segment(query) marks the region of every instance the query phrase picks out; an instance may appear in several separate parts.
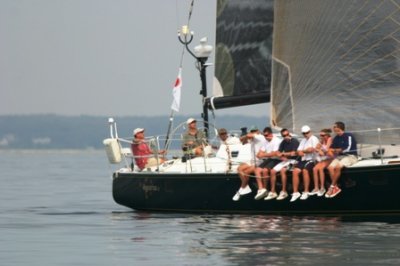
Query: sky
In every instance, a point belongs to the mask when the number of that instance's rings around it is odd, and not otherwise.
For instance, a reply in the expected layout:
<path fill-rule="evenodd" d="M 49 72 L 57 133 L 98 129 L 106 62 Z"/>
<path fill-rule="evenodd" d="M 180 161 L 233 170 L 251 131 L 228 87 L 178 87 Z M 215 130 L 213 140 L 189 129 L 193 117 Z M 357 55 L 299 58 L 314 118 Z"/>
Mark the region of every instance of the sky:
<path fill-rule="evenodd" d="M 177 30 L 187 23 L 190 0 L 15 0 L 0 0 L 0 115 L 23 114 L 93 115 L 100 116 L 124 116 L 137 115 L 144 116 L 169 115 L 171 111 L 172 91 L 178 72 L 182 50 L 182 46 L 177 39 Z M 194 65 L 195 59 L 186 53 L 184 57 L 182 78 L 183 82 L 181 103 L 179 115 L 199 115 L 202 111 L 200 91 L 201 86 L 199 74 Z M 208 42 L 214 46 L 215 38 L 215 24 L 216 0 L 196 0 L 194 6 L 189 28 L 195 33 L 192 48 L 197 45 L 202 37 L 208 37 Z M 260 104 L 255 106 L 217 110 L 215 115 L 236 114 L 244 114 L 258 116 L 267 116 L 269 112 L 269 104 Z M 212 94 L 212 79 L 214 68 L 210 66 L 207 71 L 208 85 L 208 95 Z M 208 61 L 212 63 L 214 59 L 212 55 Z"/>

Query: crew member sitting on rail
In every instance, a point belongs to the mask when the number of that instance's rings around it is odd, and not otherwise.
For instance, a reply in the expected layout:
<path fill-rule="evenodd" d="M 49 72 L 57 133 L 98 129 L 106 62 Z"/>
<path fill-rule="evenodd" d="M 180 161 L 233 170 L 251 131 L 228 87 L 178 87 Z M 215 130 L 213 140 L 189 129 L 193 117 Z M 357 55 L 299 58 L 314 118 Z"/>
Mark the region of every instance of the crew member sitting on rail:
<path fill-rule="evenodd" d="M 260 132 L 256 126 L 252 126 L 249 133 L 241 137 L 242 143 L 248 143 L 248 145 L 251 145 L 250 160 L 243 162 L 238 166 L 237 171 L 241 181 L 241 185 L 239 189 L 235 194 L 232 199 L 233 201 L 237 201 L 243 196 L 250 193 L 252 191 L 249 185 L 248 185 L 251 174 L 254 174 L 255 169 L 262 161 L 256 156 L 262 147 L 264 147 L 267 142 L 265 138 Z"/>
<path fill-rule="evenodd" d="M 328 169 L 331 180 L 331 185 L 328 191 L 325 195 L 326 198 L 333 198 L 342 191 L 338 186 L 338 181 L 341 175 L 342 167 L 348 167 L 354 164 L 358 161 L 357 154 L 357 144 L 356 140 L 352 134 L 345 131 L 345 124 L 339 121 L 334 123 L 333 129 L 336 135 L 333 140 L 332 144 L 329 150 L 329 152 L 337 157 L 329 164 Z"/>
<path fill-rule="evenodd" d="M 269 174 L 272 168 L 280 162 L 278 155 L 278 152 L 281 141 L 279 138 L 274 136 L 271 127 L 264 127 L 263 134 L 266 140 L 264 147 L 261 148 L 257 155 L 257 157 L 263 160 L 261 164 L 258 165 L 255 169 L 255 173 L 256 179 L 258 186 L 258 191 L 255 197 L 256 200 L 260 200 L 266 196 L 268 196 L 267 185 L 267 178 L 269 178 Z"/>

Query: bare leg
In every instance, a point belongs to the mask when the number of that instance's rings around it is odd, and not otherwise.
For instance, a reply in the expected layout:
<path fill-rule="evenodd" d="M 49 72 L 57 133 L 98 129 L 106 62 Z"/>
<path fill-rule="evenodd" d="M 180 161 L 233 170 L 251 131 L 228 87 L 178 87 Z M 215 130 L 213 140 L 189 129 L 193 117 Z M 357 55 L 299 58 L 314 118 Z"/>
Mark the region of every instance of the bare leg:
<path fill-rule="evenodd" d="M 293 185 L 293 191 L 294 193 L 298 192 L 299 182 L 299 175 L 301 171 L 302 170 L 298 168 L 294 168 L 293 173 L 293 181 L 292 179 Z"/>
<path fill-rule="evenodd" d="M 342 168 L 341 166 L 337 166 L 335 169 L 334 176 L 333 174 L 332 181 L 332 185 L 336 186 L 340 177 Z"/>
<path fill-rule="evenodd" d="M 335 172 L 335 167 L 330 165 L 328 168 L 328 170 L 330 177 L 331 181 L 331 185 L 333 185 L 335 173 L 336 171 Z"/>
<path fill-rule="evenodd" d="M 319 175 L 320 187 L 321 191 L 323 189 L 325 189 L 325 174 L 324 169 L 329 165 L 329 161 L 324 161 L 322 165 L 323 166 L 319 168 Z"/>
<path fill-rule="evenodd" d="M 282 191 L 286 192 L 287 182 L 287 177 L 286 173 L 287 169 L 286 168 L 282 168 L 280 172 L 281 174 L 282 190 Z"/>
<path fill-rule="evenodd" d="M 238 173 L 241 180 L 241 188 L 245 188 L 248 184 L 248 182 L 249 178 L 247 174 L 249 168 L 250 170 L 251 166 L 246 164 L 241 164 L 238 168 Z"/>
<path fill-rule="evenodd" d="M 263 177 L 262 181 L 264 189 L 265 188 L 267 188 L 267 180 L 269 177 L 269 170 L 268 168 L 264 168 L 263 171 Z"/>
<path fill-rule="evenodd" d="M 309 172 L 306 168 L 302 170 L 303 175 L 304 187 L 304 192 L 309 192 L 310 179 L 309 174 Z"/>
<path fill-rule="evenodd" d="M 314 190 L 318 190 L 319 188 L 319 176 L 321 163 L 318 163 L 318 164 L 314 166 L 313 171 L 313 176 L 314 186 Z"/>
<path fill-rule="evenodd" d="M 270 188 L 271 192 L 276 192 L 276 171 L 273 169 L 271 169 L 270 174 Z"/>
<path fill-rule="evenodd" d="M 248 184 L 250 177 L 250 175 L 254 175 L 255 170 L 255 166 L 250 166 L 250 167 L 246 169 L 245 173 L 246 173 L 247 180 L 247 184 Z"/>
<path fill-rule="evenodd" d="M 262 181 L 263 175 L 263 168 L 257 167 L 256 167 L 254 171 L 256 178 L 257 185 L 259 190 L 260 190 L 264 188 L 263 179 Z"/>

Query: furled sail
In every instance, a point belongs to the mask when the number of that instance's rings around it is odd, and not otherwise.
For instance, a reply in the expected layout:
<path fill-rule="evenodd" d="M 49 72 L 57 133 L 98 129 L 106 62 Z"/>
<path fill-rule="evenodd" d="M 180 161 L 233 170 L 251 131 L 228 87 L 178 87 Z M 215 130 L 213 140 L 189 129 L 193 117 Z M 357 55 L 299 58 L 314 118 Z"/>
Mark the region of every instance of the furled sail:
<path fill-rule="evenodd" d="M 216 47 L 214 89 L 214 97 L 207 99 L 210 108 L 222 108 L 269 102 L 270 96 L 271 66 L 272 42 L 273 8 L 273 0 L 218 0 L 217 9 Z"/>
<path fill-rule="evenodd" d="M 271 101 L 271 123 L 277 127 L 293 129 L 297 133 L 303 124 L 309 125 L 316 130 L 330 126 L 336 121 L 343 121 L 349 130 L 354 131 L 378 128 L 391 128 L 399 125 L 400 103 L 400 0 L 334 0 L 281 0 L 275 1 Z M 383 135 L 383 143 L 391 143 L 400 136 L 392 133 Z M 376 133 L 364 137 L 363 142 L 377 143 Z"/>

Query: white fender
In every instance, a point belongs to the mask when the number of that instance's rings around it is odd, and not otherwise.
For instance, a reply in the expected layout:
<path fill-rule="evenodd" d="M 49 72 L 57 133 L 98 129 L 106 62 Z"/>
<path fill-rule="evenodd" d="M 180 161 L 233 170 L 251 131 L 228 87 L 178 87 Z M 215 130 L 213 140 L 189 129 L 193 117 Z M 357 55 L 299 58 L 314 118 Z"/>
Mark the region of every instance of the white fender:
<path fill-rule="evenodd" d="M 102 141 L 105 146 L 105 149 L 108 159 L 111 164 L 117 164 L 121 162 L 122 158 L 121 153 L 121 149 L 117 139 L 113 138 L 109 138 Z"/>

